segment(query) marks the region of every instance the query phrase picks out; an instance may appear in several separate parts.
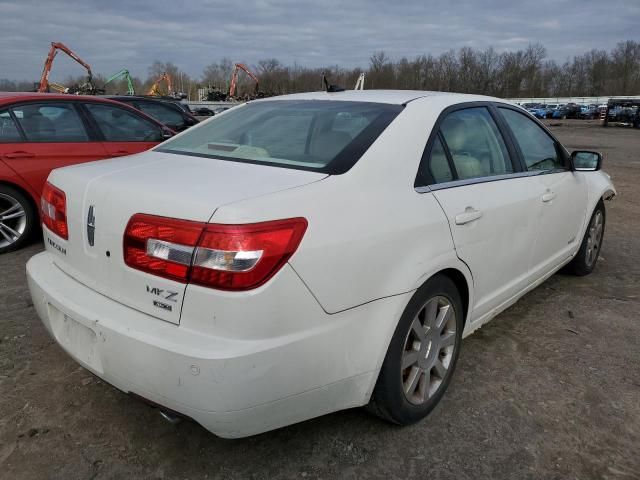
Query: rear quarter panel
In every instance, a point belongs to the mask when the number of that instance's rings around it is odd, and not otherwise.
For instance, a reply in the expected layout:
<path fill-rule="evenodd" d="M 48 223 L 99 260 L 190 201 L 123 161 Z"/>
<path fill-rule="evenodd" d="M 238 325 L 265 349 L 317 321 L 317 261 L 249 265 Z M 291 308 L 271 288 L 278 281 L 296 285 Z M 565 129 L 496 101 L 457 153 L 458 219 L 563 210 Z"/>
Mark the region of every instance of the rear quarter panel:
<path fill-rule="evenodd" d="M 414 190 L 414 182 L 423 150 L 434 122 L 443 107 L 435 105 L 424 106 L 418 101 L 410 103 L 350 171 L 309 185 L 224 206 L 217 210 L 210 221 L 214 223 L 246 223 L 301 216 L 307 218 L 309 226 L 298 250 L 289 261 L 327 313 L 334 313 L 378 299 L 411 291 L 417 288 L 433 274 L 444 268 L 461 269 L 471 286 L 469 271 L 456 256 L 446 216 L 431 193 L 419 194 Z"/>

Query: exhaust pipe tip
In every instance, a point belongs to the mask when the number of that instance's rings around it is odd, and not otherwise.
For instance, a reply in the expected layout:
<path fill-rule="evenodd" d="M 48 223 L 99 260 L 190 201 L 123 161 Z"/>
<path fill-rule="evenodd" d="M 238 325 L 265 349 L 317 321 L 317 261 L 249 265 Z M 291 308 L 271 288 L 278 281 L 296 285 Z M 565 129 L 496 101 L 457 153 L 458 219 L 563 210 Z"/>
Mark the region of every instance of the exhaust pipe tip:
<path fill-rule="evenodd" d="M 181 422 L 181 418 L 167 411 L 159 409 L 159 413 L 163 419 L 164 419 L 168 422 L 173 425 L 176 425 Z"/>

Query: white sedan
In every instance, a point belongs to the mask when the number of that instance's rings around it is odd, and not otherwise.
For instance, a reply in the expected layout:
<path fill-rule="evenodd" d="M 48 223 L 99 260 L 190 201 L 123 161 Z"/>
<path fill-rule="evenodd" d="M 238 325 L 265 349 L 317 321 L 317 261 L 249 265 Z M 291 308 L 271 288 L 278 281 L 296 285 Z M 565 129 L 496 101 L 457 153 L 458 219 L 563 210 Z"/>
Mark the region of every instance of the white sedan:
<path fill-rule="evenodd" d="M 165 412 L 186 415 L 221 437 L 244 437 L 342 409 L 366 405 L 377 414 L 397 424 L 409 424 L 424 418 L 443 396 L 454 370 L 464 338 L 564 266 L 580 275 L 592 272 L 601 248 L 605 222 L 604 202 L 616 194 L 609 176 L 600 170 L 602 157 L 596 152 L 578 151 L 569 154 L 545 127 L 520 107 L 495 98 L 434 92 L 369 90 L 290 95 L 252 102 L 232 109 L 182 133 L 146 153 L 56 170 L 51 174 L 41 202 L 46 251 L 31 258 L 27 267 L 30 290 L 38 313 L 53 338 L 81 365 L 121 390 L 151 402 Z"/>

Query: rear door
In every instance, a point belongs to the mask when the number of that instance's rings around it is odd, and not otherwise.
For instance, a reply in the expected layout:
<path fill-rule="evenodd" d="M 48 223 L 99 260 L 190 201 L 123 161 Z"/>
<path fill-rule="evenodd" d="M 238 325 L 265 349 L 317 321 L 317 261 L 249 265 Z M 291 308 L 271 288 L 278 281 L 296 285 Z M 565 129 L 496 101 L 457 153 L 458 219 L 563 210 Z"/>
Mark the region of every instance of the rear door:
<path fill-rule="evenodd" d="M 531 253 L 535 240 L 538 218 L 539 187 L 535 180 L 520 171 L 519 164 L 513 160 L 514 154 L 510 139 L 504 137 L 498 127 L 497 115 L 490 105 L 457 106 L 445 112 L 436 127 L 438 131 L 429 142 L 420 170 L 421 183 L 431 190 L 446 214 L 458 257 L 468 265 L 473 276 L 475 297 L 472 315 L 476 319 L 488 313 L 520 291 L 528 281 Z"/>
<path fill-rule="evenodd" d="M 32 153 L 25 150 L 25 139 L 20 130 L 14 117 L 8 108 L 0 109 L 0 160 L 6 161 L 10 160 L 14 161 L 18 158 L 23 155 L 28 157 Z"/>
<path fill-rule="evenodd" d="M 4 125 L 9 127 L 11 118 L 18 129 L 19 136 L 14 136 L 16 142 L 0 143 L 0 154 L 7 165 L 26 181 L 39 194 L 51 170 L 56 168 L 108 157 L 102 143 L 92 136 L 92 132 L 86 126 L 81 113 L 73 102 L 57 101 L 41 101 L 16 105 L 2 112 Z"/>
<path fill-rule="evenodd" d="M 92 123 L 101 136 L 104 148 L 110 157 L 115 157 L 135 154 L 149 149 L 156 145 L 164 139 L 161 126 L 127 108 L 112 104 L 92 102 L 85 102 L 84 106 Z"/>
<path fill-rule="evenodd" d="M 558 142 L 535 121 L 517 110 L 505 106 L 498 109 L 507 125 L 523 163 L 523 168 L 530 173 L 537 173 L 535 179 L 542 193 L 539 199 L 540 211 L 540 221 L 532 256 L 532 275 L 537 278 L 552 270 L 568 258 L 578 247 L 581 240 L 580 233 L 586 216 L 587 194 L 587 187 L 584 177 L 571 170 L 563 148 Z"/>

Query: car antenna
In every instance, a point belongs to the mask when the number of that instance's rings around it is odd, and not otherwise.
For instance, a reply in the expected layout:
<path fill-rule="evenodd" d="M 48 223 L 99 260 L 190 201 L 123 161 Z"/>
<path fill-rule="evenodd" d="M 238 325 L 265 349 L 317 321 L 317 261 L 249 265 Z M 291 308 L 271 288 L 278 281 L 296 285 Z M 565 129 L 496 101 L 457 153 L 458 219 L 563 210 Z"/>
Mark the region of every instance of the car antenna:
<path fill-rule="evenodd" d="M 325 88 L 325 91 L 330 93 L 339 92 L 345 91 L 346 90 L 342 87 L 337 85 L 329 84 L 327 77 L 323 71 L 322 76 L 323 87 Z"/>

